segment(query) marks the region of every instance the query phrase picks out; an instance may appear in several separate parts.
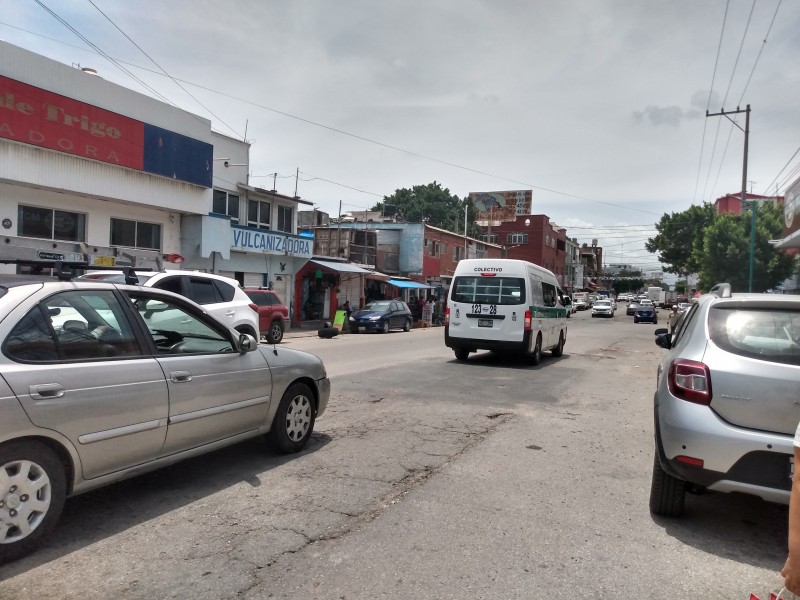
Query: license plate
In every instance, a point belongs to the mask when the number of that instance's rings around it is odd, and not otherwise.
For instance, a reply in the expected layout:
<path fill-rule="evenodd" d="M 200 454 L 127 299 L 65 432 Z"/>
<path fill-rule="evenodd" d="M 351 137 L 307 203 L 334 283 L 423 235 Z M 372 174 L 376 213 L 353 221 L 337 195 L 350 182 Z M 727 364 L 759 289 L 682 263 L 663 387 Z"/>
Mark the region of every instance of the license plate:
<path fill-rule="evenodd" d="M 360 327 L 358 328 L 359 332 L 365 332 L 366 330 L 366 328 L 364 327 Z"/>
<path fill-rule="evenodd" d="M 479 319 L 478 322 L 478 327 L 493 327 L 493 320 L 491 319 Z"/>

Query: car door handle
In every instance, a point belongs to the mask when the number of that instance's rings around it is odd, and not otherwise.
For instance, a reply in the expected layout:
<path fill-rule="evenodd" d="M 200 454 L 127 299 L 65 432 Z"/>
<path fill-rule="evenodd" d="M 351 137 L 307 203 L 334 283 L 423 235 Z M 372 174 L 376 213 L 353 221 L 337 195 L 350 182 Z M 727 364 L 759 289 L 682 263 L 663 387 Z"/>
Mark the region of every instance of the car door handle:
<path fill-rule="evenodd" d="M 236 311 L 232 309 L 225 312 L 226 316 L 231 317 L 235 317 L 236 313 Z"/>
<path fill-rule="evenodd" d="M 173 383 L 177 383 L 188 382 L 192 380 L 191 372 L 187 371 L 176 371 L 170 373 L 170 379 Z"/>
<path fill-rule="evenodd" d="M 46 399 L 63 397 L 65 392 L 63 386 L 57 383 L 51 383 L 49 384 L 43 384 L 33 385 L 29 387 L 30 396 L 35 399 Z"/>

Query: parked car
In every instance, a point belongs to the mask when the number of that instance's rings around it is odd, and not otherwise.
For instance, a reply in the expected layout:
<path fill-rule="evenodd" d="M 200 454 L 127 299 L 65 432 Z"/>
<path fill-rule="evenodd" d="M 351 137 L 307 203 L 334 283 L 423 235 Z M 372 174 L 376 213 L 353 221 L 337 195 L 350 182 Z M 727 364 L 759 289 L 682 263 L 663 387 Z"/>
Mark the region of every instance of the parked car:
<path fill-rule="evenodd" d="M 594 301 L 591 311 L 591 317 L 614 317 L 615 305 L 613 301 L 604 299 Z"/>
<path fill-rule="evenodd" d="M 401 329 L 406 332 L 411 330 L 412 322 L 412 314 L 407 304 L 400 300 L 378 300 L 369 303 L 359 310 L 352 313 L 349 319 L 349 328 L 351 333 L 377 332 L 388 333 L 390 329 Z"/>
<path fill-rule="evenodd" d="M 658 321 L 656 308 L 651 304 L 649 305 L 642 304 L 634 311 L 634 323 L 649 322 L 656 325 Z"/>
<path fill-rule="evenodd" d="M 793 468 L 793 440 L 800 414 L 797 391 L 800 372 L 800 296 L 732 293 L 729 284 L 720 284 L 693 304 L 679 322 L 673 336 L 665 329 L 656 330 L 656 344 L 668 351 L 658 367 L 654 405 L 655 451 L 649 509 L 656 514 L 679 517 L 683 512 L 686 492 L 738 492 L 758 496 L 767 501 L 789 503 Z"/>
<path fill-rule="evenodd" d="M 67 497 L 253 437 L 263 436 L 277 452 L 300 452 L 310 439 L 316 418 L 325 412 L 331 390 L 324 365 L 316 356 L 296 350 L 260 346 L 252 335 L 235 331 L 183 296 L 148 287 L 78 279 L 66 281 L 34 276 L 0 275 L 0 530 L 0 563 L 30 553 L 55 526 Z"/>
<path fill-rule="evenodd" d="M 637 309 L 641 306 L 639 302 L 635 300 L 631 300 L 626 309 L 626 315 L 629 316 L 634 315 Z"/>
<path fill-rule="evenodd" d="M 157 272 L 135 271 L 139 284 L 148 287 L 170 291 L 186 297 L 201 305 L 212 315 L 241 333 L 247 333 L 259 340 L 259 316 L 250 299 L 241 288 L 236 280 L 216 274 L 193 271 L 183 271 L 172 270 Z M 94 271 L 77 278 L 82 280 L 86 279 L 122 283 L 126 283 L 126 275 L 121 271 Z"/>
<path fill-rule="evenodd" d="M 243 290 L 250 299 L 259 317 L 259 330 L 268 343 L 275 344 L 282 342 L 285 329 L 289 327 L 290 321 L 288 308 L 274 291 L 267 289 L 251 289 L 247 288 Z"/>
<path fill-rule="evenodd" d="M 691 303 L 686 302 L 682 302 L 677 305 L 679 313 L 683 313 L 687 311 L 691 306 Z"/>

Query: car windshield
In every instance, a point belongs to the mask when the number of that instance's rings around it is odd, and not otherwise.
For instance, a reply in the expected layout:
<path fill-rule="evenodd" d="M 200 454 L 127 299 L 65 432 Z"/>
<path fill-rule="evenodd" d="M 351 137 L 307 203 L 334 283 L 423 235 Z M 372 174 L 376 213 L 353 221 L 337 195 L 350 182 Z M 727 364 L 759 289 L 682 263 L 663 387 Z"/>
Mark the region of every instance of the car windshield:
<path fill-rule="evenodd" d="M 715 307 L 709 313 L 708 321 L 711 340 L 725 350 L 736 354 L 761 360 L 798 365 L 800 361 L 800 311 Z"/>
<path fill-rule="evenodd" d="M 375 301 L 368 304 L 364 307 L 364 310 L 383 312 L 388 311 L 390 307 L 390 301 Z"/>

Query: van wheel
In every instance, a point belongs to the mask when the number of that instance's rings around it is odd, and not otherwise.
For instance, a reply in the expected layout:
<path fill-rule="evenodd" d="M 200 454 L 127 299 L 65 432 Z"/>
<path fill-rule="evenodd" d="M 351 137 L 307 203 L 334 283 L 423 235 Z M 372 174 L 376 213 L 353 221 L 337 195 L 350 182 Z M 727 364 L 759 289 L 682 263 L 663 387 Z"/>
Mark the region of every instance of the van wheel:
<path fill-rule="evenodd" d="M 469 355 L 469 350 L 462 348 L 456 348 L 454 351 L 456 359 L 460 361 L 465 361 L 468 359 Z"/>
<path fill-rule="evenodd" d="M 552 355 L 555 357 L 560 357 L 563 355 L 564 343 L 563 333 L 560 332 L 558 345 L 552 349 Z"/>
<path fill-rule="evenodd" d="M 541 335 L 537 335 L 535 346 L 533 352 L 529 356 L 529 360 L 530 364 L 535 366 L 540 364 L 542 355 L 541 344 L 542 344 Z"/>
<path fill-rule="evenodd" d="M 671 517 L 679 517 L 683 514 L 686 489 L 686 482 L 671 476 L 662 469 L 657 451 L 654 458 L 649 505 L 651 513 Z"/>

